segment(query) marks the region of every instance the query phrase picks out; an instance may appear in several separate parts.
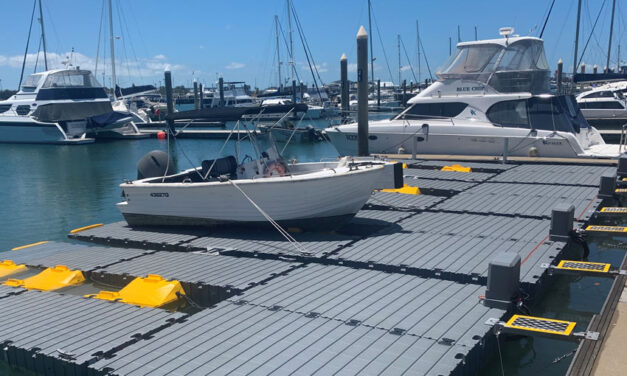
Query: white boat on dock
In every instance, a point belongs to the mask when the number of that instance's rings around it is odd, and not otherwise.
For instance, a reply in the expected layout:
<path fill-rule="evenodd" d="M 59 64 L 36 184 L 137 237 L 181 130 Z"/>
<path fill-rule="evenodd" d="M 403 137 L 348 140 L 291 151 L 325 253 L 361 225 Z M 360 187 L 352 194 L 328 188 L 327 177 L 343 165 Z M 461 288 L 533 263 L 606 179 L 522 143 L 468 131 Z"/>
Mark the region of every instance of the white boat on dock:
<path fill-rule="evenodd" d="M 259 226 L 274 221 L 281 225 L 306 229 L 321 229 L 336 228 L 352 218 L 363 206 L 375 189 L 400 188 L 403 184 L 401 164 L 372 159 L 350 159 L 346 157 L 334 162 L 286 163 L 279 158 L 269 157 L 267 151 L 261 159 L 238 164 L 233 156 L 203 162 L 201 168 L 192 168 L 176 174 L 159 173 L 147 178 L 121 184 L 125 200 L 117 205 L 130 226 L 208 226 L 230 224 Z M 161 165 L 169 163 L 161 160 Z"/>

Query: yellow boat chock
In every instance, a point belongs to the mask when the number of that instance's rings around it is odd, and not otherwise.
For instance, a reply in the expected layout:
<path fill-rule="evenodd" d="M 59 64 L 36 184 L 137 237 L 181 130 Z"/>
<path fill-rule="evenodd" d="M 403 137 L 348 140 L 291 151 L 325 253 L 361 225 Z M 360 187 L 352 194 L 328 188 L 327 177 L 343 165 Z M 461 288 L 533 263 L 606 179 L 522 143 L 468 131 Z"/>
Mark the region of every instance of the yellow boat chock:
<path fill-rule="evenodd" d="M 4 284 L 9 286 L 18 287 L 22 287 L 30 290 L 32 289 L 44 291 L 51 291 L 74 285 L 78 285 L 85 281 L 85 278 L 80 270 L 71 270 L 66 266 L 62 265 L 58 265 L 54 267 L 48 268 L 36 275 L 23 280 L 15 279 L 8 279 Z"/>
<path fill-rule="evenodd" d="M 585 275 L 593 275 L 597 276 L 605 274 L 606 275 L 627 275 L 627 271 L 625 270 L 612 269 L 611 264 L 607 263 L 592 262 L 568 260 L 562 260 L 556 266 L 545 263 L 541 264 L 541 268 L 549 269 L 550 273 Z"/>
<path fill-rule="evenodd" d="M 608 214 L 627 214 L 627 207 L 604 207 L 600 209 L 599 213 Z"/>
<path fill-rule="evenodd" d="M 514 314 L 507 322 L 492 318 L 487 320 L 484 324 L 492 326 L 497 334 L 501 333 L 523 335 L 536 335 L 547 336 L 559 339 L 578 340 L 582 339 L 597 340 L 600 333 L 587 331 L 583 332 L 573 332 L 576 322 L 537 317 Z"/>
<path fill-rule="evenodd" d="M 384 192 L 395 193 L 405 194 L 420 195 L 421 193 L 419 187 L 410 186 L 405 183 L 404 184 L 402 188 L 394 189 L 383 189 L 380 191 Z"/>
<path fill-rule="evenodd" d="M 592 233 L 627 233 L 627 227 L 621 226 L 615 226 L 595 225 L 590 225 L 585 228 L 585 232 Z"/>
<path fill-rule="evenodd" d="M 15 264 L 13 261 L 9 260 L 3 260 L 0 264 L 0 278 L 2 278 L 12 274 L 27 270 L 27 267 L 23 264 Z"/>
<path fill-rule="evenodd" d="M 455 164 L 451 165 L 442 166 L 441 171 L 448 171 L 459 172 L 468 173 L 472 172 L 471 168 L 470 167 L 466 167 L 458 164 Z"/>
<path fill-rule="evenodd" d="M 128 304 L 138 305 L 142 307 L 159 307 L 179 300 L 185 293 L 183 288 L 180 282 L 175 280 L 169 281 L 158 275 L 150 275 L 144 278 L 140 277 L 136 278 L 118 292 L 106 291 L 102 291 L 97 294 L 84 295 L 85 297 L 111 301 L 117 301 Z"/>
<path fill-rule="evenodd" d="M 21 246 L 17 247 L 11 249 L 11 251 L 16 251 L 27 248 L 48 243 L 48 241 L 42 241 L 38 242 Z"/>
<path fill-rule="evenodd" d="M 70 231 L 70 234 L 74 234 L 79 232 L 95 228 L 100 227 L 104 225 L 103 223 L 96 223 L 98 224 L 94 224 L 78 228 L 74 229 Z"/>

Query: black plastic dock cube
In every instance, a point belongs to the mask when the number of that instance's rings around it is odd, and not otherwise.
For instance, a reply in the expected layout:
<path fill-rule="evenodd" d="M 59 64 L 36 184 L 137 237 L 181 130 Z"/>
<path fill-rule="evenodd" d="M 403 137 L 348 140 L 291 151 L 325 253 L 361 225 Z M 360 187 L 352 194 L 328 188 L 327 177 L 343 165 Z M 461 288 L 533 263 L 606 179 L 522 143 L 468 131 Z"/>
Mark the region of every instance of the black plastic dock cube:
<path fill-rule="evenodd" d="M 602 175 L 600 179 L 600 183 L 598 197 L 601 198 L 609 198 L 613 197 L 616 187 L 617 175 L 615 174 L 607 173 Z"/>
<path fill-rule="evenodd" d="M 573 229 L 574 216 L 575 208 L 573 204 L 559 203 L 553 208 L 551 216 L 550 233 L 550 241 L 556 241 L 567 242 L 569 239 L 570 233 Z"/>
<path fill-rule="evenodd" d="M 488 276 L 488 280 L 484 304 L 492 308 L 507 309 L 511 306 L 512 299 L 518 295 L 520 282 L 520 271 L 521 259 L 519 254 L 514 252 L 499 252 L 489 265 Z"/>

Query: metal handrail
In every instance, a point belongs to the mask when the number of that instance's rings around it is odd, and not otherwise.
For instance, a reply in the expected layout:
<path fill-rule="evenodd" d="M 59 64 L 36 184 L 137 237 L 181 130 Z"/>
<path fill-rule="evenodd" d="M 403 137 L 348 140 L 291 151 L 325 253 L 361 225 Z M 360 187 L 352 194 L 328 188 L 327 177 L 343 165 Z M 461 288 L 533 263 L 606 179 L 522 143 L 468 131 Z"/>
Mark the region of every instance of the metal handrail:
<path fill-rule="evenodd" d="M 621 126 L 621 135 L 619 145 L 619 154 L 622 153 L 623 149 L 626 149 L 627 147 L 627 123 Z"/>

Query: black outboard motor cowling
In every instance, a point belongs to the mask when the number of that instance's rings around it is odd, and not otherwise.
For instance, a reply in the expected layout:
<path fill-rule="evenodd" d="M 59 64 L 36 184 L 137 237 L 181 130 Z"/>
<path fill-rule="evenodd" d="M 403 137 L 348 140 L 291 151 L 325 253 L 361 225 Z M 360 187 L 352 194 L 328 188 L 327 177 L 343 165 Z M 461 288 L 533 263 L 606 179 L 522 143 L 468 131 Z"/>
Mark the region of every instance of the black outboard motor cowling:
<path fill-rule="evenodd" d="M 170 175 L 176 173 L 176 169 L 172 160 L 165 152 L 158 150 L 153 150 L 140 159 L 137 165 L 137 178 L 140 179 Z"/>

